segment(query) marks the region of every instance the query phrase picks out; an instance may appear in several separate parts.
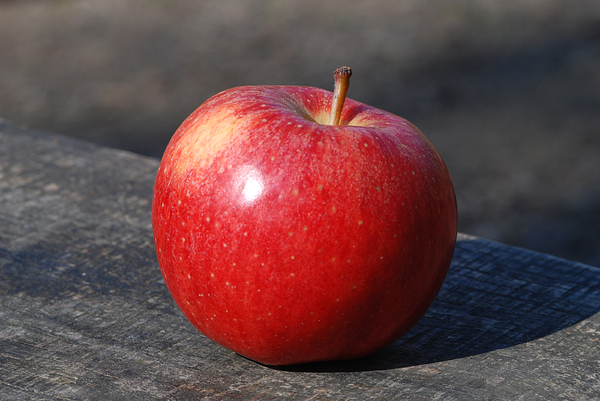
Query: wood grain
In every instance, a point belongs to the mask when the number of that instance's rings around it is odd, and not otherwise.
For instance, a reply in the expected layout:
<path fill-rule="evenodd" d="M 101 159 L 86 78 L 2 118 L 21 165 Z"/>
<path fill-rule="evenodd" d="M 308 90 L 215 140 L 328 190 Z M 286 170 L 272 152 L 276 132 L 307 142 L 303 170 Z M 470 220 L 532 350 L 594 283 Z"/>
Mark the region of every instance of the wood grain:
<path fill-rule="evenodd" d="M 58 136 L 24 130 L 0 120 L 0 400 L 40 400 L 267 399 L 436 399 L 463 400 L 554 399 L 587 400 L 600 398 L 600 269 L 461 234 L 447 281 L 427 314 L 407 335 L 378 353 L 360 360 L 306 365 L 275 369 L 254 363 L 212 343 L 197 332 L 177 309 L 163 282 L 155 257 L 150 220 L 151 193 L 159 161 Z"/>

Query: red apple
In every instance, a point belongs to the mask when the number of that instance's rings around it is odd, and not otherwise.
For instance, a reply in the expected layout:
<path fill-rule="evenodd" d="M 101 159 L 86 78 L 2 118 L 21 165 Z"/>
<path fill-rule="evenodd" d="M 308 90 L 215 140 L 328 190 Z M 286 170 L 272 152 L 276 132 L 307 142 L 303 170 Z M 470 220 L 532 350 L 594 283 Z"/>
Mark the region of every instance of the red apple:
<path fill-rule="evenodd" d="M 395 341 L 422 317 L 441 288 L 453 255 L 457 230 L 457 212 L 454 190 L 447 167 L 433 145 L 416 127 L 399 116 L 345 98 L 350 69 L 336 70 L 336 94 L 312 87 L 276 86 L 247 86 L 225 90 L 205 102 L 182 123 L 167 147 L 158 172 L 154 193 L 152 219 L 158 260 L 168 289 L 182 312 L 197 329 L 212 340 L 244 356 L 269 366 L 354 358 L 367 355 Z"/>

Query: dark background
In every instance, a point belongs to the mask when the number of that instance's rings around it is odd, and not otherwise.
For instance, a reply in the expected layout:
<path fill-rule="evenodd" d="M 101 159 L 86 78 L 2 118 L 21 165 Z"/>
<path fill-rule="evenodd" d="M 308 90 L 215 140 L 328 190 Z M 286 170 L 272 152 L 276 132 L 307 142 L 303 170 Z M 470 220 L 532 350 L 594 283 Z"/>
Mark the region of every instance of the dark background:
<path fill-rule="evenodd" d="M 188 114 L 213 94 L 233 86 L 252 84 L 290 84 L 333 88 L 332 70 L 347 64 L 355 70 L 348 96 L 408 118 L 430 138 L 446 161 L 454 179 L 459 206 L 459 231 L 600 266 L 600 2 L 596 0 L 455 0 L 207 0 L 0 0 L 0 117 L 31 128 L 56 132 L 159 158 L 172 133 Z"/>

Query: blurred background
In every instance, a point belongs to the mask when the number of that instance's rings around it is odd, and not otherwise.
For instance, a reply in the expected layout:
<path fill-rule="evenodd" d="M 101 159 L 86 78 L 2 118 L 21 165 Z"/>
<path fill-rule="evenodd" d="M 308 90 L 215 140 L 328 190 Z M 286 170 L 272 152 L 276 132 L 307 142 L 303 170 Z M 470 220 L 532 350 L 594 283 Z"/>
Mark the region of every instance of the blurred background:
<path fill-rule="evenodd" d="M 315 86 L 332 90 L 334 69 L 344 64 L 353 67 L 354 74 L 348 96 L 410 119 L 431 139 L 446 161 L 454 180 L 459 206 L 459 231 L 600 266 L 600 0 L 251 0 L 0 0 L 0 117 L 30 128 L 55 132 L 159 158 L 172 134 L 187 115 L 213 94 L 233 86 L 253 84 L 282 84 Z"/>

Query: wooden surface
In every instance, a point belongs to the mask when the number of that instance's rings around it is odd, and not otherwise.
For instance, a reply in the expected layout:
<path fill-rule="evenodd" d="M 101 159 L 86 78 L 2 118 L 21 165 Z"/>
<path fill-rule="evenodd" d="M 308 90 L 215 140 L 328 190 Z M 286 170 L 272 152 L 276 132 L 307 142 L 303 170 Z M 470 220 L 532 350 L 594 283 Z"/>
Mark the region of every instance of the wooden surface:
<path fill-rule="evenodd" d="M 61 137 L 22 130 L 0 120 L 0 400 L 108 400 L 285 399 L 534 400 L 600 400 L 600 269 L 480 239 L 460 235 L 453 263 L 442 291 L 424 318 L 404 337 L 373 356 L 353 361 L 315 364 L 275 369 L 254 363 L 212 343 L 197 332 L 177 309 L 165 286 L 156 261 L 150 221 L 151 194 L 158 161 Z"/>

